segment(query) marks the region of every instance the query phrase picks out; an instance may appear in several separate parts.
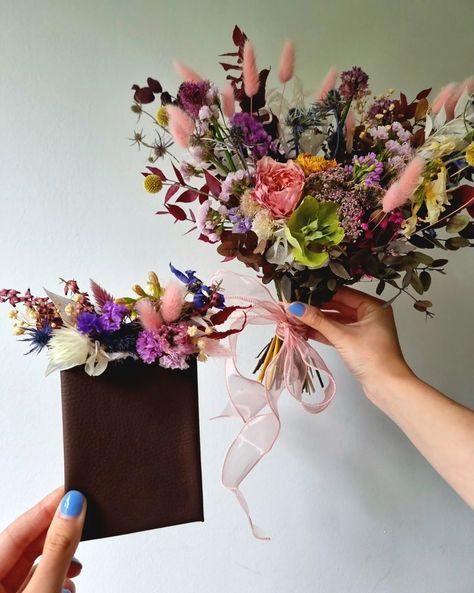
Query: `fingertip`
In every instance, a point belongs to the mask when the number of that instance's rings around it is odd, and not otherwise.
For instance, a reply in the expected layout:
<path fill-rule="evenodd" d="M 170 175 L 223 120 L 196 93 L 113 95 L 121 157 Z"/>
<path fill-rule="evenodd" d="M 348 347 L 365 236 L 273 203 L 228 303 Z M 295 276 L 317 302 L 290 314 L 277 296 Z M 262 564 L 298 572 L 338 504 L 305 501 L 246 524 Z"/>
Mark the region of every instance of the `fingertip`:
<path fill-rule="evenodd" d="M 80 492 L 76 490 L 69 490 L 64 496 L 59 506 L 59 514 L 61 518 L 70 519 L 79 517 L 81 514 L 85 505 L 86 500 L 84 495 Z"/>
<path fill-rule="evenodd" d="M 287 310 L 292 314 L 298 317 L 302 317 L 305 314 L 306 310 L 306 305 L 303 303 L 296 301 L 288 305 Z"/>

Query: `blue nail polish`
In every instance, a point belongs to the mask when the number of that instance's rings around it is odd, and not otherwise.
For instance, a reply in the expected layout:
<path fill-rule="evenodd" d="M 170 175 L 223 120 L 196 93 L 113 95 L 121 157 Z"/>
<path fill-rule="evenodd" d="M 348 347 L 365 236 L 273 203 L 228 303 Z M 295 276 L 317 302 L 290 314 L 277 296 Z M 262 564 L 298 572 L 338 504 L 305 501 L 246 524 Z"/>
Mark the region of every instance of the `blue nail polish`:
<path fill-rule="evenodd" d="M 304 314 L 305 310 L 305 305 L 299 302 L 293 302 L 288 308 L 289 311 L 293 314 L 299 317 L 300 317 Z"/>
<path fill-rule="evenodd" d="M 82 510 L 84 500 L 84 496 L 78 491 L 72 490 L 67 493 L 63 498 L 60 507 L 60 512 L 62 516 L 67 517 L 74 518 L 79 516 Z"/>
<path fill-rule="evenodd" d="M 63 593 L 72 593 L 69 589 L 65 588 L 64 588 L 62 592 Z"/>

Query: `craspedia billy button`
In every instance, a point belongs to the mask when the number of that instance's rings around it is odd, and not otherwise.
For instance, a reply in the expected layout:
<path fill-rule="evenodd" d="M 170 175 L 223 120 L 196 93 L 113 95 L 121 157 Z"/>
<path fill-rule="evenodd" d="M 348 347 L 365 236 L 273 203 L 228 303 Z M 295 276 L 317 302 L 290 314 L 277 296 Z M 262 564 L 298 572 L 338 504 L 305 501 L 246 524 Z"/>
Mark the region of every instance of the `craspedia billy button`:
<path fill-rule="evenodd" d="M 147 192 L 152 194 L 157 193 L 161 190 L 163 185 L 162 181 L 160 177 L 156 175 L 147 175 L 144 180 L 144 187 Z"/>

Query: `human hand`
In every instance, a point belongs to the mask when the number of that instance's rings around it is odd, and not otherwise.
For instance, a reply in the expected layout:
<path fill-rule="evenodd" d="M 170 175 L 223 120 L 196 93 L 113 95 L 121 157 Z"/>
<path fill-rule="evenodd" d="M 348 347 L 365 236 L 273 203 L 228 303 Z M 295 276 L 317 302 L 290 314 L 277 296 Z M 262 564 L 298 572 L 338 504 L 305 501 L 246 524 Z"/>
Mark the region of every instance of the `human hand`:
<path fill-rule="evenodd" d="M 60 593 L 64 590 L 75 593 L 75 585 L 70 579 L 80 574 L 82 566 L 73 556 L 80 540 L 86 512 L 86 501 L 82 494 L 73 490 L 62 497 L 64 491 L 62 487 L 52 492 L 35 506 L 18 518 L 0 534 L 0 593 Z M 33 563 L 42 554 L 40 562 L 34 567 Z"/>
<path fill-rule="evenodd" d="M 321 342 L 335 347 L 351 371 L 361 383 L 366 395 L 371 399 L 387 378 L 412 374 L 403 357 L 398 339 L 392 308 L 384 306 L 384 301 L 348 287 L 341 287 L 330 302 L 322 305 L 321 309 L 298 302 L 289 305 L 287 309 L 314 330 L 311 337 Z"/>

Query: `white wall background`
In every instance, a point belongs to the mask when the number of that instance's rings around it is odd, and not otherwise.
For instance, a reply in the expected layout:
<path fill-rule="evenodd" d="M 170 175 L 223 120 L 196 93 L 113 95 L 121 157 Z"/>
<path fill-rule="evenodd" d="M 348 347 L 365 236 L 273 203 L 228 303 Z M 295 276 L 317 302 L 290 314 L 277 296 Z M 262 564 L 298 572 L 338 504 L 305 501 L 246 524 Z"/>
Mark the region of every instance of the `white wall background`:
<path fill-rule="evenodd" d="M 240 0 L 111 1 L 0 0 L 1 142 L 0 285 L 39 291 L 43 285 L 55 289 L 58 276 L 74 276 L 84 284 L 91 275 L 118 295 L 152 269 L 165 275 L 170 258 L 179 266 L 196 266 L 205 277 L 220 265 L 214 252 L 165 218 L 152 216 L 159 200 L 143 193 L 139 173 L 145 158 L 128 145 L 135 118 L 129 110 L 131 85 L 153 74 L 171 88 L 178 83 L 171 66 L 172 57 L 178 58 L 220 82 L 225 78 L 217 65 L 217 54 L 231 49 L 230 34 L 236 20 L 257 44 L 259 64 L 276 64 L 282 41 L 288 36 L 298 42 L 298 72 L 309 88 L 315 86 L 331 63 L 343 68 L 360 63 L 371 75 L 375 91 L 401 87 L 410 95 L 423 88 L 465 78 L 473 69 L 472 27 L 474 12 L 473 0 L 434 1 Z M 323 415 L 311 418 L 290 401 L 283 403 L 283 431 L 276 448 L 244 486 L 259 522 L 274 537 L 268 544 L 253 540 L 236 502 L 219 484 L 221 460 L 238 426 L 232 422 L 207 422 L 224 404 L 223 372 L 218 362 L 200 366 L 203 465 L 207 522 L 80 545 L 79 555 L 85 566 L 77 587 L 82 591 L 277 593 L 471 593 L 474 586 L 474 516 L 393 425 L 369 404 L 334 352 L 323 351 L 339 380 L 337 401 Z M 45 358 L 23 357 L 23 346 L 11 337 L 6 305 L 1 311 L 0 478 L 0 523 L 1 527 L 62 481 L 61 425 L 58 375 L 44 380 Z M 450 253 L 449 275 L 436 277 L 431 294 L 437 318 L 428 322 L 403 299 L 397 303 L 398 322 L 405 353 L 418 374 L 462 403 L 473 405 L 472 307 L 473 269 L 471 252 Z"/>

